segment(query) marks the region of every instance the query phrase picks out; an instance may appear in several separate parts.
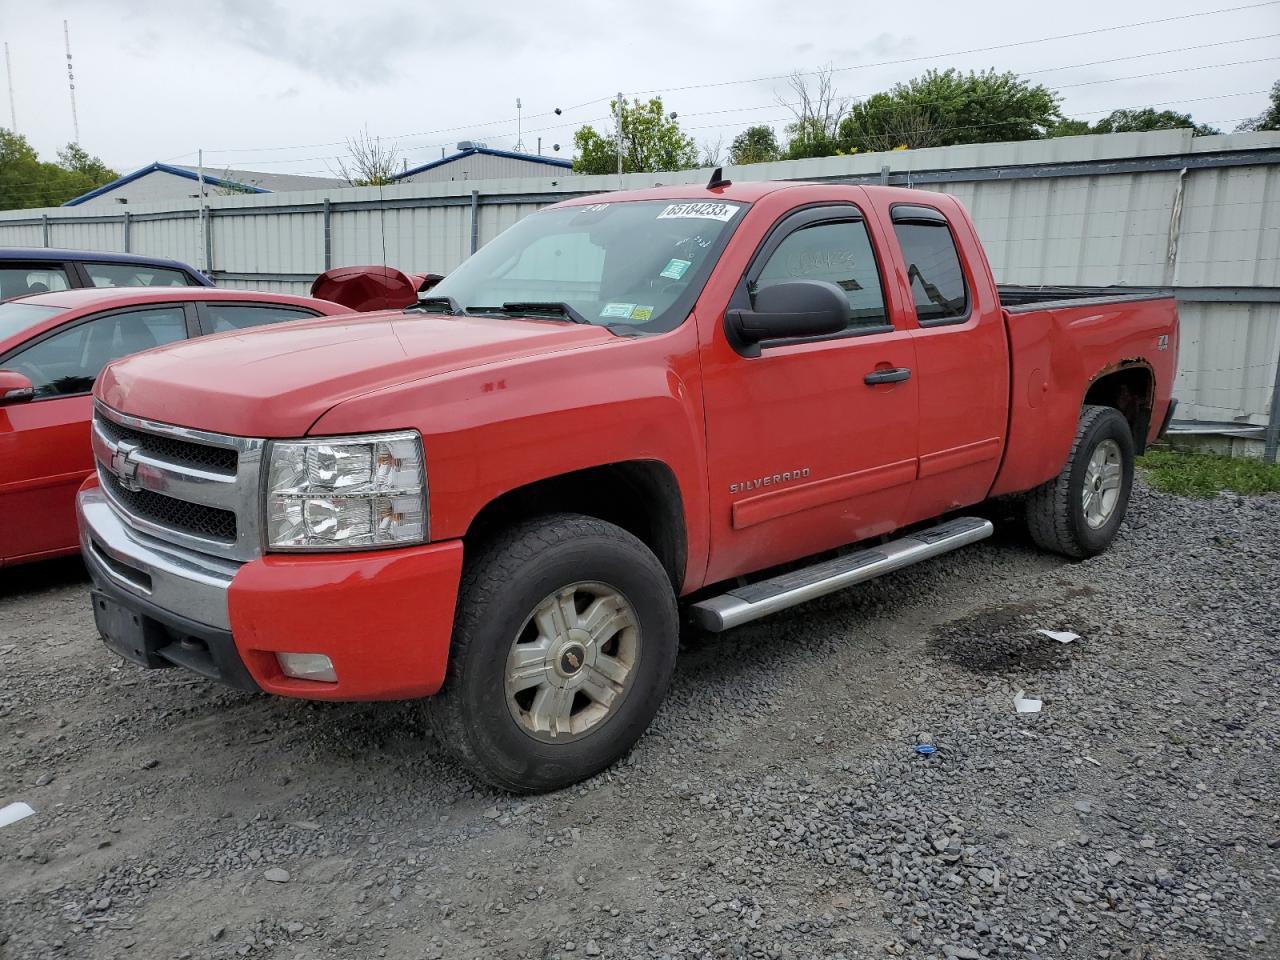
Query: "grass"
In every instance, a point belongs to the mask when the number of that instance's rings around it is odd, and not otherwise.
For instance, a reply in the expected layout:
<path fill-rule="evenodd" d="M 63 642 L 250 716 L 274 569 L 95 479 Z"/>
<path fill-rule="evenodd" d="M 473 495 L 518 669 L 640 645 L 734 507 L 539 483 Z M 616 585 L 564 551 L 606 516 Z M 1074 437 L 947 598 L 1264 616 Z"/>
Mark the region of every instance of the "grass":
<path fill-rule="evenodd" d="M 1137 460 L 1149 484 L 1160 491 L 1194 497 L 1211 497 L 1223 490 L 1241 494 L 1280 493 L 1280 465 L 1269 465 L 1258 459 L 1165 450 L 1149 451 Z"/>

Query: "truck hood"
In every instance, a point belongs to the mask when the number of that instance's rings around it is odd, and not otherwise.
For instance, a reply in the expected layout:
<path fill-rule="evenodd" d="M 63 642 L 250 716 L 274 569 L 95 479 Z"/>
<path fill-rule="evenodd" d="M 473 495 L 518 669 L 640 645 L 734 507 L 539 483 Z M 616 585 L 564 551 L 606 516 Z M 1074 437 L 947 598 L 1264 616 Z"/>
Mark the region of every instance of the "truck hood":
<path fill-rule="evenodd" d="M 613 339 L 604 328 L 553 321 L 491 317 L 458 317 L 390 312 L 293 322 L 191 340 L 131 356 L 110 364 L 98 379 L 94 394 L 111 408 L 142 418 L 225 434 L 264 438 L 302 436 L 326 410 L 340 402 L 367 392 L 472 367 L 570 349 Z"/>

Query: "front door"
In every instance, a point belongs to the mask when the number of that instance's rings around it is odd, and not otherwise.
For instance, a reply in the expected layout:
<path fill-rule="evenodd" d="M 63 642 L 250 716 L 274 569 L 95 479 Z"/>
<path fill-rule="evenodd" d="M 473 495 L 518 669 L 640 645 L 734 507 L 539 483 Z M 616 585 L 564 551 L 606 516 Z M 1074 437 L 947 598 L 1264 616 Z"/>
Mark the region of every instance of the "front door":
<path fill-rule="evenodd" d="M 19 371 L 34 383 L 35 400 L 0 408 L 0 561 L 30 560 L 76 550 L 78 542 L 74 505 L 75 493 L 94 467 L 89 432 L 92 409 L 91 388 L 105 363 L 125 355 L 187 337 L 187 315 L 182 303 L 151 308 L 117 311 L 76 322 L 0 358 L 0 368 Z"/>
<path fill-rule="evenodd" d="M 732 307 L 749 308 L 754 293 L 769 284 L 795 280 L 824 280 L 842 287 L 850 303 L 847 329 L 837 335 L 803 340 L 766 342 L 755 358 L 736 353 L 721 329 L 702 347 L 710 487 L 712 557 L 706 580 L 714 582 L 890 531 L 903 524 L 917 470 L 917 388 L 914 341 L 905 321 L 887 309 L 881 274 L 867 223 L 856 205 L 838 204 L 802 209 L 783 220 L 766 236 L 734 295 Z"/>

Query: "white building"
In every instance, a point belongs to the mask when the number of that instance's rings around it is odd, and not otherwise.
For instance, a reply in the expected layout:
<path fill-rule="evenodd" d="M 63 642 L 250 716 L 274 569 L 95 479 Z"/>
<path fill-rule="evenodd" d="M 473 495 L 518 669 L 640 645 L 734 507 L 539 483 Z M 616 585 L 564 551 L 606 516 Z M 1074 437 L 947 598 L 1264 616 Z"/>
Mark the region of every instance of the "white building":
<path fill-rule="evenodd" d="M 63 206 L 76 206 L 100 210 L 130 204 L 198 198 L 200 175 L 197 168 L 156 162 L 66 202 Z M 343 179 L 235 170 L 221 170 L 210 167 L 203 170 L 207 196 L 243 193 L 269 193 L 345 186 Z"/>
<path fill-rule="evenodd" d="M 535 155 L 495 149 L 469 141 L 458 143 L 458 152 L 415 168 L 410 168 L 395 178 L 398 183 L 442 182 L 510 178 L 555 178 L 573 174 L 571 161 Z"/>

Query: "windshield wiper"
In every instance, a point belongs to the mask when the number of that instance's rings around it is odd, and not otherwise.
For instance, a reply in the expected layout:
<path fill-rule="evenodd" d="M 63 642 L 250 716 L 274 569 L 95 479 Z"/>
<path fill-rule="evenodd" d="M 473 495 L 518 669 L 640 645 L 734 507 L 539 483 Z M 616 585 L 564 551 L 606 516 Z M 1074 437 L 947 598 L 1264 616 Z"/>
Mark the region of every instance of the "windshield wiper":
<path fill-rule="evenodd" d="M 502 311 L 512 313 L 553 313 L 558 314 L 578 324 L 590 324 L 588 319 L 567 303 L 555 301 L 520 301 L 516 302 L 503 302 Z"/>
<path fill-rule="evenodd" d="M 446 296 L 420 297 L 415 306 L 423 312 L 441 312 L 456 315 L 462 315 L 466 312 L 458 302 L 451 297 Z M 429 310 L 433 307 L 445 307 L 443 311 Z"/>

